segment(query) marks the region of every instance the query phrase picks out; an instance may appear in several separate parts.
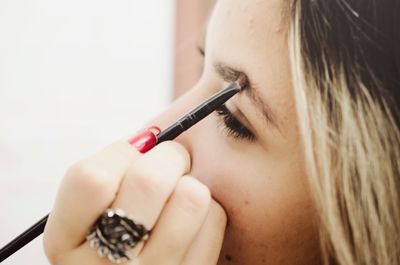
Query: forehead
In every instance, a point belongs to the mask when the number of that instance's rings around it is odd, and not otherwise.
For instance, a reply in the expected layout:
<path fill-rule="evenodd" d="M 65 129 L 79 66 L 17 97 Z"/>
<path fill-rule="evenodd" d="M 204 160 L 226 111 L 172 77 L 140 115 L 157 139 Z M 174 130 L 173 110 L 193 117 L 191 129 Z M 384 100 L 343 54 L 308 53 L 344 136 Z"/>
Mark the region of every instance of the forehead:
<path fill-rule="evenodd" d="M 242 52 L 250 53 L 256 51 L 260 56 L 260 51 L 264 51 L 267 47 L 274 48 L 271 44 L 271 38 L 282 30 L 283 18 L 282 20 L 283 9 L 282 4 L 283 0 L 219 0 L 216 5 L 208 27 L 208 40 L 214 44 L 222 45 L 225 47 L 230 46 L 233 48 L 240 48 Z"/>
<path fill-rule="evenodd" d="M 218 0 L 208 26 L 206 42 L 207 68 L 211 68 L 212 61 L 220 61 L 238 70 L 246 73 L 249 77 L 253 85 L 259 89 L 261 96 L 264 100 L 269 102 L 272 108 L 278 110 L 277 116 L 285 117 L 287 113 L 278 113 L 283 109 L 287 109 L 287 105 L 291 103 L 291 92 L 290 67 L 287 44 L 287 21 L 284 15 L 285 5 L 285 0 Z"/>
<path fill-rule="evenodd" d="M 284 0 L 218 0 L 208 26 L 206 41 L 206 52 L 208 57 L 215 61 L 222 61 L 239 70 L 246 70 L 245 72 L 258 78 L 250 78 L 258 82 L 268 82 L 272 75 L 276 79 L 282 74 L 281 69 L 270 63 L 279 64 L 285 59 L 282 55 L 287 52 L 286 38 L 283 15 L 283 8 L 282 4 Z"/>

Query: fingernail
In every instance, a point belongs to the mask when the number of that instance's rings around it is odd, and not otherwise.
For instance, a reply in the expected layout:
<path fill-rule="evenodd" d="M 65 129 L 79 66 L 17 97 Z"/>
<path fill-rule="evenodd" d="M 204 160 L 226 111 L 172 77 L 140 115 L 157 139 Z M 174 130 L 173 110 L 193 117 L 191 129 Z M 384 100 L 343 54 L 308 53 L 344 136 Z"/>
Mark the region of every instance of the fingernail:
<path fill-rule="evenodd" d="M 161 131 L 158 127 L 154 126 L 152 126 L 144 129 L 138 132 L 129 142 L 132 146 L 136 148 L 139 152 L 144 153 L 145 153 L 151 149 L 157 144 L 157 140 L 156 133 L 160 132 Z"/>

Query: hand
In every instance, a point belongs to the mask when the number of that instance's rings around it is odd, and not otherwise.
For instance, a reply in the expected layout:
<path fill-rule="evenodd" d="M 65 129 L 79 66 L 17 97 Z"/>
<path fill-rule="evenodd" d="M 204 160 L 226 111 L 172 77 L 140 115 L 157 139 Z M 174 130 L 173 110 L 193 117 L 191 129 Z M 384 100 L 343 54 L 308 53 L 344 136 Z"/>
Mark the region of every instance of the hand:
<path fill-rule="evenodd" d="M 87 233 L 100 215 L 108 208 L 122 209 L 136 221 L 144 225 L 151 232 L 148 240 L 139 244 L 128 253 L 130 260 L 127 264 L 143 265 L 168 264 L 212 265 L 217 263 L 226 224 L 226 216 L 224 210 L 211 197 L 207 187 L 186 173 L 190 171 L 190 156 L 183 146 L 175 142 L 161 143 L 143 156 L 124 140 L 111 145 L 93 156 L 79 162 L 68 170 L 63 180 L 44 232 L 44 245 L 46 254 L 52 264 L 74 265 L 79 264 L 111 264 L 107 258 L 100 258 L 85 239 Z"/>

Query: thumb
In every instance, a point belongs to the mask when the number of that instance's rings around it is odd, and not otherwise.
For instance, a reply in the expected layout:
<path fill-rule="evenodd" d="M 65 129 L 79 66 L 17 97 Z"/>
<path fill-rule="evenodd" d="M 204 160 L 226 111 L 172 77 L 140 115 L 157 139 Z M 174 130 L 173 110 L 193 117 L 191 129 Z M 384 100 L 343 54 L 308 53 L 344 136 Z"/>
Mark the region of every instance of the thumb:
<path fill-rule="evenodd" d="M 221 249 L 225 231 L 227 221 L 227 217 L 225 212 L 223 208 L 216 202 L 212 200 L 207 217 L 197 236 L 191 245 L 181 265 L 213 265 L 217 264 Z"/>

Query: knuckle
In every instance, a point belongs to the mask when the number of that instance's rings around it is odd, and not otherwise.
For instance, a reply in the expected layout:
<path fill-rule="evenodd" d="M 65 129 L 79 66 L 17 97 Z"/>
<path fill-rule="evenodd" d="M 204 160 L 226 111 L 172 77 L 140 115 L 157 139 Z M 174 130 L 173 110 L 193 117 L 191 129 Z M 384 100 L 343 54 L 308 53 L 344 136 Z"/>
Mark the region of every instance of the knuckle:
<path fill-rule="evenodd" d="M 158 145 L 156 148 L 162 152 L 168 154 L 168 156 L 172 159 L 177 160 L 179 161 L 174 161 L 174 163 L 180 163 L 184 164 L 185 172 L 188 172 L 191 166 L 191 162 L 190 155 L 186 148 L 181 144 L 175 141 L 167 141 Z"/>
<path fill-rule="evenodd" d="M 44 253 L 50 263 L 50 264 L 54 265 L 61 264 L 61 260 L 60 255 L 62 255 L 54 246 L 54 244 L 52 244 L 51 240 L 49 240 L 46 236 L 45 237 L 46 233 L 43 238 L 42 245 L 43 245 Z"/>
<path fill-rule="evenodd" d="M 121 140 L 121 141 L 116 142 L 106 148 L 105 150 L 122 160 L 134 160 L 140 157 L 139 152 L 134 148 L 126 141 Z"/>
<path fill-rule="evenodd" d="M 179 199 L 182 203 L 182 207 L 191 214 L 196 213 L 201 213 L 208 210 L 211 200 L 211 195 L 209 190 L 207 186 L 206 186 L 196 179 L 192 177 L 188 176 L 183 176 L 179 181 L 176 188 L 176 192 Z"/>
<path fill-rule="evenodd" d="M 173 188 L 176 184 L 177 180 L 184 174 L 184 170 L 187 170 L 190 162 L 189 155 L 187 151 L 180 144 L 172 142 L 163 142 L 150 153 L 144 156 L 132 164 L 124 178 L 124 186 L 126 185 L 147 194 L 163 194 L 172 192 Z"/>
<path fill-rule="evenodd" d="M 51 264 L 55 264 L 56 258 L 57 257 L 56 252 L 52 247 L 52 245 L 47 238 L 45 233 L 43 240 L 43 246 L 44 252 L 46 256 L 50 262 Z"/>
<path fill-rule="evenodd" d="M 145 194 L 151 195 L 152 194 L 157 194 L 162 193 L 166 184 L 167 180 L 161 174 L 156 168 L 152 167 L 145 167 L 139 166 L 141 167 L 134 167 L 131 169 L 132 173 L 129 173 L 124 181 L 124 185 L 127 185 L 129 189 L 131 187 L 136 190 L 139 190 Z"/>
<path fill-rule="evenodd" d="M 104 170 L 89 161 L 84 160 L 77 163 L 70 168 L 67 172 L 65 176 L 66 181 L 71 185 L 78 187 L 82 190 L 86 190 L 88 193 L 93 192 L 97 194 L 102 193 L 108 190 L 110 186 L 109 183 L 109 174 Z"/>

